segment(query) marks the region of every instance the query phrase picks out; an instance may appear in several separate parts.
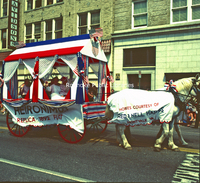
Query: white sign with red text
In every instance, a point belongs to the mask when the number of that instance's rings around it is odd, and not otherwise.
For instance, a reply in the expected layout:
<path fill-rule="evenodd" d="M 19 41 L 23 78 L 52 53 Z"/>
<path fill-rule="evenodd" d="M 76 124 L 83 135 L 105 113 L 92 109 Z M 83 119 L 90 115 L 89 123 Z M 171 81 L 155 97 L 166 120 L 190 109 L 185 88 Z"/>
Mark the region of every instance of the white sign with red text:
<path fill-rule="evenodd" d="M 174 98 L 172 94 L 168 92 L 162 91 L 148 91 L 136 89 L 126 89 L 111 95 L 108 99 L 108 103 L 106 103 L 110 106 L 110 110 L 112 110 L 114 114 L 113 119 L 110 120 L 109 123 L 114 123 L 126 125 L 126 126 L 145 125 L 152 123 L 152 121 L 159 120 L 160 122 L 161 123 L 166 122 L 170 122 L 172 119 L 173 112 L 174 106 Z"/>
<path fill-rule="evenodd" d="M 12 116 L 12 121 L 17 124 L 21 126 L 27 126 L 31 125 L 34 126 L 42 126 L 54 124 L 70 125 L 70 127 L 81 133 L 83 133 L 84 129 L 84 121 L 83 116 L 82 105 L 74 104 L 72 106 L 68 107 L 61 107 L 59 108 L 46 106 L 42 104 L 38 103 L 30 103 L 21 107 L 12 107 L 5 103 L 4 104 L 5 108 L 7 109 Z"/>

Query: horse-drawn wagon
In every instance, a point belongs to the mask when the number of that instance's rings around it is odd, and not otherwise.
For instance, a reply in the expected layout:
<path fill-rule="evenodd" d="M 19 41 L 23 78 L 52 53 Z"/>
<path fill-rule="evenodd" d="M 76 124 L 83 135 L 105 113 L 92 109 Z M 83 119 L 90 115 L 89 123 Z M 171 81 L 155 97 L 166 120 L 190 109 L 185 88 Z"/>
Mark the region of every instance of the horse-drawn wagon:
<path fill-rule="evenodd" d="M 107 97 L 105 92 L 110 90 L 109 80 L 110 74 L 107 63 L 107 60 L 99 42 L 95 42 L 91 39 L 89 34 L 84 35 L 32 43 L 29 43 L 24 47 L 17 49 L 4 60 L 2 72 L 4 83 L 2 90 L 1 101 L 8 112 L 7 115 L 7 125 L 11 134 L 18 137 L 24 136 L 29 130 L 31 126 L 36 127 L 40 127 L 48 125 L 57 125 L 60 136 L 67 142 L 72 143 L 76 143 L 83 139 L 87 128 L 103 132 L 107 126 L 107 121 L 102 121 L 101 118 L 105 116 L 106 101 Z M 55 69 L 58 76 L 67 78 L 68 77 L 71 82 L 67 83 L 69 89 L 66 96 L 57 98 L 59 99 L 49 97 L 45 85 L 55 73 Z M 19 98 L 18 91 L 19 85 L 18 83 L 19 77 L 17 68 L 21 67 L 22 64 L 29 72 L 30 79 L 32 82 L 24 98 Z M 88 94 L 88 77 L 89 67 L 92 70 L 98 79 L 98 94 L 95 102 L 89 102 L 87 92 Z M 101 85 L 102 78 L 106 78 L 107 85 Z M 95 118 L 101 121 L 101 122 L 95 125 Z"/>

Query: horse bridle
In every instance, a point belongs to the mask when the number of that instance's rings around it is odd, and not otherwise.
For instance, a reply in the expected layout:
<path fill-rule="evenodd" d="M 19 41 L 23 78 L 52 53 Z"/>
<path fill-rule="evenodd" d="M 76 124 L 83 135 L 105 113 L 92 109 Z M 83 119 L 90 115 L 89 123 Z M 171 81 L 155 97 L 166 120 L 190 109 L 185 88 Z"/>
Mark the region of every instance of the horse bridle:
<path fill-rule="evenodd" d="M 195 84 L 199 81 L 197 77 L 196 79 L 192 79 L 192 85 L 189 91 L 188 95 L 186 95 L 179 93 L 176 92 L 172 89 L 170 90 L 174 96 L 175 98 L 175 105 L 179 107 L 180 108 L 179 112 L 177 116 L 181 114 L 180 113 L 181 111 L 185 111 L 186 109 L 187 104 L 190 103 L 197 108 L 198 112 L 200 109 L 199 110 L 200 106 L 200 83 L 199 85 Z M 186 97 L 184 101 L 181 101 L 180 97 L 178 96 L 182 96 Z M 192 92 L 193 90 L 196 95 L 191 94 L 193 93 Z M 188 99 L 189 97 L 189 101 Z"/>

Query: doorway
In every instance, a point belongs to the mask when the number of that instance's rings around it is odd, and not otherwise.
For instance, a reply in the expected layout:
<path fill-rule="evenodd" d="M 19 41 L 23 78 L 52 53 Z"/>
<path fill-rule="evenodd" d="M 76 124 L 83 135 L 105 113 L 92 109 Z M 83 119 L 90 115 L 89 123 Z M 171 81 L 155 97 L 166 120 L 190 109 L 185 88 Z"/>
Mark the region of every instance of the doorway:
<path fill-rule="evenodd" d="M 151 74 L 142 74 L 140 79 L 139 80 L 138 74 L 128 74 L 128 82 L 130 87 L 128 88 L 142 89 L 147 90 L 151 90 Z M 130 86 L 135 86 L 133 87 Z"/>

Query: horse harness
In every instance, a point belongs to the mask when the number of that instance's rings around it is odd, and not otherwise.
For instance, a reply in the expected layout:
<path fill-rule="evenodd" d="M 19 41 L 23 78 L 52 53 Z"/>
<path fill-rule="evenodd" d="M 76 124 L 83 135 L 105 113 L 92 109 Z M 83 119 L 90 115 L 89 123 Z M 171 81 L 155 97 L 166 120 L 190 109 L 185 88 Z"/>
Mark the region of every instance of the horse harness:
<path fill-rule="evenodd" d="M 198 85 L 196 84 L 198 80 L 192 79 L 192 84 L 193 82 L 192 86 L 189 91 L 188 95 L 185 95 L 177 92 L 171 87 L 170 86 L 168 91 L 172 93 L 175 99 L 175 105 L 179 107 L 180 108 L 179 112 L 177 116 L 179 115 L 181 111 L 185 112 L 186 107 L 188 103 L 190 103 L 194 106 L 195 106 L 198 112 L 200 111 L 200 84 Z M 184 101 L 183 102 L 180 98 L 180 96 L 182 96 L 186 97 Z M 192 92 L 193 90 L 196 95 L 196 96 L 192 94 Z M 189 97 L 189 101 L 188 99 Z"/>

